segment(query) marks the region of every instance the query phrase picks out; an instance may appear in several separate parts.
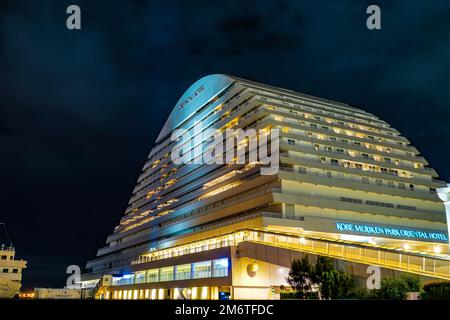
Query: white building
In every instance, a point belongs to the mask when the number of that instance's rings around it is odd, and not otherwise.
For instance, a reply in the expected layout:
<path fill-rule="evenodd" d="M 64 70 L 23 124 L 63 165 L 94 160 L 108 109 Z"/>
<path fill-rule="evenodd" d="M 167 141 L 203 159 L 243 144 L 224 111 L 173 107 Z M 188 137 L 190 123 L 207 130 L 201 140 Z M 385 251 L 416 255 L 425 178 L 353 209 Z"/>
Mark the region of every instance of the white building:
<path fill-rule="evenodd" d="M 112 284 L 98 288 L 97 297 L 109 299 L 204 299 L 240 298 L 277 299 L 280 285 L 286 285 L 285 278 L 292 260 L 306 254 L 311 256 L 324 255 L 336 258 L 342 267 L 352 271 L 355 277 L 363 277 L 367 264 L 379 265 L 385 272 L 409 272 L 436 278 L 450 279 L 447 223 L 444 205 L 435 190 L 446 185 L 410 142 L 386 122 L 367 112 L 344 104 L 225 75 L 210 75 L 195 82 L 179 100 L 166 122 L 141 172 L 125 213 L 95 258 L 87 264 L 87 273 L 83 275 L 83 282 L 94 281 L 105 275 L 112 275 Z M 259 163 L 211 165 L 205 164 L 174 164 L 171 155 L 175 143 L 184 143 L 170 139 L 174 130 L 182 128 L 195 135 L 194 124 L 202 122 L 202 129 L 252 129 L 262 130 L 279 129 L 279 169 L 275 175 L 262 175 Z M 212 140 L 200 138 L 200 143 L 205 149 Z"/>

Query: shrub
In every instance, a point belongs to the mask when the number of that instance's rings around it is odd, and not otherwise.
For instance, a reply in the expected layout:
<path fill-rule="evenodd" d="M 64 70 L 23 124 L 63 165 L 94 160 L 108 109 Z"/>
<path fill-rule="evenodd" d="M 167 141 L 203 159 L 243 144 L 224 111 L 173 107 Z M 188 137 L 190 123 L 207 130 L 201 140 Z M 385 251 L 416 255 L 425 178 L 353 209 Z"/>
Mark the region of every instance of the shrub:
<path fill-rule="evenodd" d="M 399 277 L 394 277 L 390 278 L 386 278 L 382 279 L 381 283 L 381 287 L 378 292 L 380 300 L 381 299 L 399 300 L 403 300 L 407 298 L 407 293 L 409 290 L 408 285 L 405 280 Z"/>
<path fill-rule="evenodd" d="M 353 299 L 361 300 L 368 299 L 377 299 L 378 297 L 378 290 L 369 290 L 366 288 L 355 288 L 349 293 L 348 298 Z"/>
<path fill-rule="evenodd" d="M 307 292 L 304 296 L 304 298 L 310 300 L 314 300 L 319 299 L 319 295 L 317 291 L 309 291 L 311 292 Z"/>
<path fill-rule="evenodd" d="M 280 298 L 281 300 L 288 299 L 299 299 L 300 297 L 298 293 L 299 292 L 293 291 L 281 291 L 280 294 Z"/>
<path fill-rule="evenodd" d="M 421 294 L 421 298 L 425 300 L 429 300 L 450 299 L 450 282 L 448 281 L 438 281 L 434 282 L 431 282 L 424 285 L 423 289 L 423 293 Z"/>

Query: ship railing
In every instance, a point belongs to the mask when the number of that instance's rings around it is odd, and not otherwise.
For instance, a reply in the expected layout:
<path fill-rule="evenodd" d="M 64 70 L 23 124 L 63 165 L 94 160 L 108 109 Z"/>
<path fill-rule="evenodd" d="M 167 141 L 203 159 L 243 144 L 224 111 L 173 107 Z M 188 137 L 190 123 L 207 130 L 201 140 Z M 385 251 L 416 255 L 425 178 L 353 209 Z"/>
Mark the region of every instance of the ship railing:
<path fill-rule="evenodd" d="M 6 245 L 2 244 L 1 247 L 1 249 L 0 250 L 5 251 L 15 251 L 15 248 L 14 247 L 10 245 Z"/>

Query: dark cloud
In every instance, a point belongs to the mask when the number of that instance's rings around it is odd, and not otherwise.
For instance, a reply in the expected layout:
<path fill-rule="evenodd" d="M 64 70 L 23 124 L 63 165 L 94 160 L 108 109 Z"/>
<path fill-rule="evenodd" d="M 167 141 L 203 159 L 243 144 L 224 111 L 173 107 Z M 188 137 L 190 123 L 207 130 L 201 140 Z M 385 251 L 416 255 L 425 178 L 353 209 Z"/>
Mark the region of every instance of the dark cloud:
<path fill-rule="evenodd" d="M 420 2 L 402 1 L 377 1 L 382 9 L 382 30 L 370 33 L 365 26 L 367 1 L 227 1 L 218 5 L 210 1 L 35 1 L 0 1 L 0 151 L 2 220 L 7 222 L 20 257 L 28 258 L 30 267 L 24 274 L 25 286 L 64 286 L 65 268 L 71 264 L 84 264 L 103 244 L 122 214 L 142 165 L 171 109 L 186 88 L 200 77 L 212 73 L 224 73 L 352 104 L 377 115 L 402 132 L 422 153 L 447 181 L 450 177 L 449 129 L 450 73 L 450 6 L 447 1 Z M 65 28 L 65 8 L 74 2 L 82 7 L 82 31 L 70 31 Z"/>

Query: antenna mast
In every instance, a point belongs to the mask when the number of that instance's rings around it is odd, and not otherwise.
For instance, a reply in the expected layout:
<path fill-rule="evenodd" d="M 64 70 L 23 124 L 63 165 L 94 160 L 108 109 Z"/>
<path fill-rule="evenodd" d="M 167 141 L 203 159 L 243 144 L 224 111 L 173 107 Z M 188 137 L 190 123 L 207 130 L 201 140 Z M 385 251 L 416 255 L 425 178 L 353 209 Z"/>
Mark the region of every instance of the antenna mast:
<path fill-rule="evenodd" d="M 12 247 L 12 243 L 7 230 L 6 225 L 5 223 L 1 223 L 0 221 L 0 226 L 3 226 L 3 228 L 5 232 L 7 239 L 9 243 L 10 247 Z"/>

